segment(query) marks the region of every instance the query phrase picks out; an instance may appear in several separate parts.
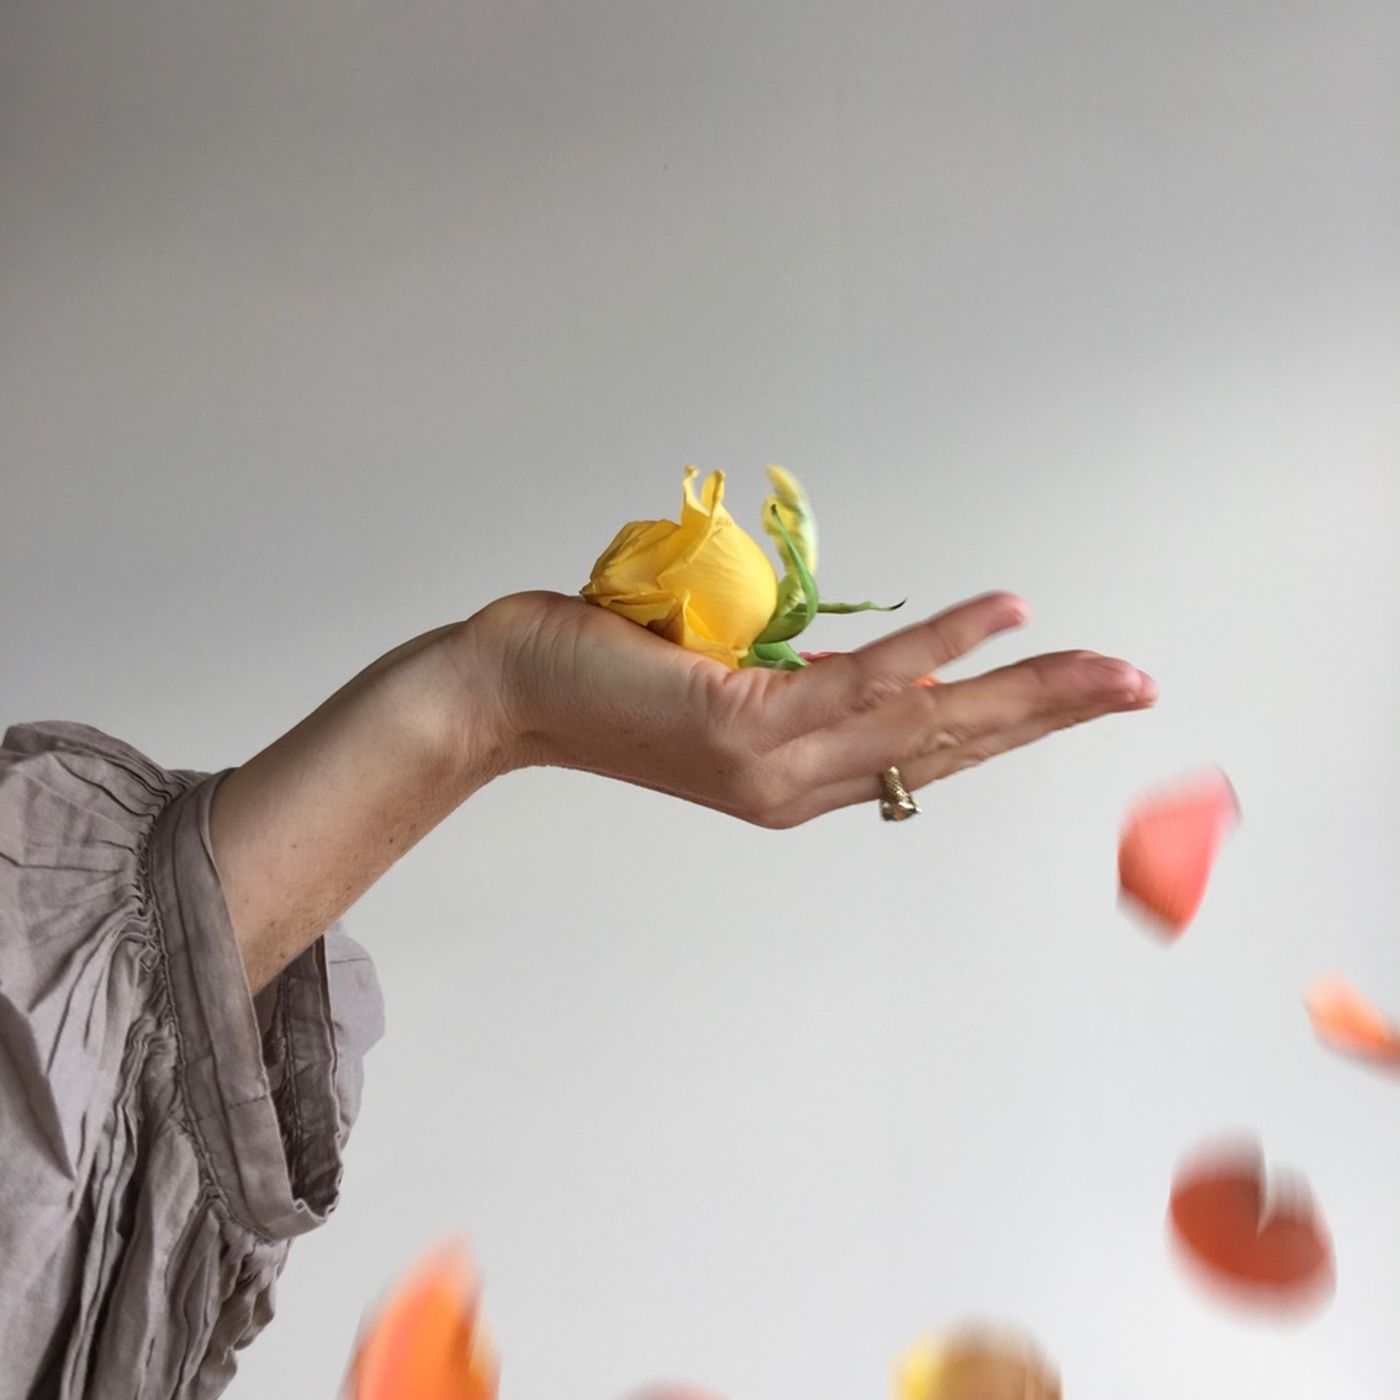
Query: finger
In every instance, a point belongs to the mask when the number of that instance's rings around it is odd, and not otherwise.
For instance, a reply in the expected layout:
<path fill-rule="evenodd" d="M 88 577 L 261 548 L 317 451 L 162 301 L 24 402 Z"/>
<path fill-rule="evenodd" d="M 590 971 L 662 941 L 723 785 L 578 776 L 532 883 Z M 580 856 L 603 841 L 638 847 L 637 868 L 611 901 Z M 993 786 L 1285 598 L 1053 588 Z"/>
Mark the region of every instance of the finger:
<path fill-rule="evenodd" d="M 913 683 L 963 655 L 993 635 L 1020 625 L 1030 615 L 1027 605 L 1012 593 L 994 592 L 975 598 L 853 651 L 828 657 L 792 677 L 782 689 L 784 718 L 796 733 L 822 728 L 845 716 L 866 713 L 907 690 Z"/>
<path fill-rule="evenodd" d="M 1027 729 L 1031 734 L 1050 732 L 1059 718 L 1082 712 L 1106 712 L 1156 700 L 1155 681 L 1125 661 L 1079 651 L 1036 656 L 973 678 L 926 689 L 912 684 L 874 711 L 847 719 L 841 723 L 792 743 L 788 763 L 814 782 L 828 783 L 836 778 L 864 778 L 887 767 L 980 741 L 1001 732 Z"/>
<path fill-rule="evenodd" d="M 1022 725 L 989 733 L 943 751 L 924 755 L 897 765 L 906 786 L 913 791 L 998 756 L 1027 746 L 1051 735 L 1112 715 L 1150 707 L 1144 702 L 1111 702 L 1040 716 Z M 875 789 L 879 788 L 878 776 L 874 781 Z"/>
<path fill-rule="evenodd" d="M 934 782 L 1012 750 L 1024 747 L 1050 734 L 1117 713 L 1150 708 L 1152 699 L 1142 698 L 1130 704 L 1114 700 L 1038 716 L 1022 724 L 998 730 L 897 763 L 904 786 L 912 793 Z M 879 774 L 889 762 L 860 774 L 818 787 L 796 797 L 786 808 L 773 814 L 773 825 L 792 826 L 836 808 L 875 800 L 884 795 Z"/>

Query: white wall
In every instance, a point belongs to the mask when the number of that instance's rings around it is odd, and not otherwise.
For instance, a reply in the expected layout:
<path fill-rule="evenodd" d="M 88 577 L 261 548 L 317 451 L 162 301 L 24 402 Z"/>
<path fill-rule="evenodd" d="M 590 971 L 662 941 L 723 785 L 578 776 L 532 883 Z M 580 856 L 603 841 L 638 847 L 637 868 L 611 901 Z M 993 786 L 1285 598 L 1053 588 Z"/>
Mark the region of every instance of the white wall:
<path fill-rule="evenodd" d="M 390 1008 L 334 1223 L 293 1252 L 274 1326 L 250 1352 L 234 1400 L 331 1394 L 365 1303 L 432 1237 L 463 1227 L 477 1244 L 506 1361 L 505 1400 L 616 1396 L 656 1373 L 703 1379 L 738 1400 L 882 1396 L 892 1355 L 923 1326 L 979 1310 L 1022 1321 L 1060 1361 L 1073 1400 L 1400 1396 L 1400 1107 L 1395 1086 L 1317 1050 L 1297 1001 L 1309 977 L 1336 968 L 1400 1011 L 1400 564 L 1400 96 L 1400 12 L 1391 0 L 1173 0 L 512 4 L 7 0 L 0 21 L 0 720 L 73 717 L 110 729 L 172 765 L 217 768 L 248 756 L 387 646 L 523 585 L 573 589 L 622 519 L 672 510 L 684 461 L 730 470 L 733 506 L 753 523 L 767 460 L 800 472 L 823 514 L 826 588 L 835 595 L 904 595 L 922 612 L 993 585 L 1022 591 L 1037 617 L 984 660 L 1081 644 L 1129 656 L 1159 678 L 1159 709 L 1067 735 L 931 791 L 919 823 L 885 829 L 870 806 L 776 835 L 579 775 L 524 773 L 481 793 L 365 898 L 352 928 L 377 954 Z M 1325 1314 L 1285 1330 L 1213 1311 L 1173 1271 L 1161 1228 L 1172 1165 L 1200 1136 L 1241 1125 L 1311 1175 L 1336 1235 L 1340 1289 Z M 1142 785 L 1213 759 L 1233 774 L 1247 811 L 1194 930 L 1165 951 L 1116 910 L 1112 854 L 1120 809 Z M 832 618 L 816 642 L 847 646 L 880 624 Z"/>

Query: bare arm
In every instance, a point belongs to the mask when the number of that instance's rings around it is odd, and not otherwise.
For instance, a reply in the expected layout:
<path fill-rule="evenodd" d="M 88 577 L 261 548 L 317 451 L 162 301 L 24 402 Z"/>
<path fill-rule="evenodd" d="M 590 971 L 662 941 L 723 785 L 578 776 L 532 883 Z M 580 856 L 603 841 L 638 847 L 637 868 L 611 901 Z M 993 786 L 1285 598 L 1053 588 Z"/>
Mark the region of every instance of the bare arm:
<path fill-rule="evenodd" d="M 1025 605 L 1009 593 L 988 594 L 804 671 L 730 670 L 575 598 L 537 592 L 504 598 L 467 621 L 425 634 L 382 657 L 281 738 L 222 780 L 210 815 L 214 853 L 252 990 L 266 986 L 397 859 L 483 784 L 511 768 L 540 763 L 585 769 L 664 792 L 772 829 L 794 826 L 839 807 L 876 800 L 880 770 L 898 763 L 909 788 L 917 788 L 1067 726 L 1154 703 L 1156 685 L 1130 664 L 1083 651 L 1044 655 L 929 689 L 912 683 L 1026 618 Z"/>
<path fill-rule="evenodd" d="M 429 632 L 381 657 L 275 742 L 228 775 L 216 790 L 210 816 L 213 851 L 251 989 L 256 993 L 272 981 L 399 858 L 476 789 L 501 771 L 503 754 L 484 678 L 470 675 L 470 647 L 453 639 L 460 626 Z M 475 696 L 467 725 L 467 698 Z"/>

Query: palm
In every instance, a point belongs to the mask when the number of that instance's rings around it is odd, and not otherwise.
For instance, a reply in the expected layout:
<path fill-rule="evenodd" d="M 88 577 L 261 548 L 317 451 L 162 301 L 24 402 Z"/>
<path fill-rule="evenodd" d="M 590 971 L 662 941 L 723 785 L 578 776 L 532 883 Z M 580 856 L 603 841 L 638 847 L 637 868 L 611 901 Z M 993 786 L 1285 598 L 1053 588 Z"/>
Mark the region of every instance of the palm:
<path fill-rule="evenodd" d="M 604 609 L 558 593 L 529 593 L 502 600 L 509 609 L 508 627 L 521 638 L 528 663 L 514 672 L 523 709 L 532 716 L 532 732 L 546 737 L 540 760 L 572 767 L 584 767 L 653 786 L 667 747 L 704 748 L 716 732 L 733 724 L 738 715 L 758 709 L 778 674 L 760 669 L 733 671 L 706 657 L 691 653 Z"/>

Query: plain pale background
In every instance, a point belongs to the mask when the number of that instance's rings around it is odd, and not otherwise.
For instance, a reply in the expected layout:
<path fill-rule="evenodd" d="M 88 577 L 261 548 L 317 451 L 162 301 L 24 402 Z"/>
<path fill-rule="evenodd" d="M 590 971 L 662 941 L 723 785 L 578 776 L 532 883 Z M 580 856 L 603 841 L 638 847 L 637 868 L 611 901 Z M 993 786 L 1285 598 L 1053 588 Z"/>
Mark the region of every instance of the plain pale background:
<path fill-rule="evenodd" d="M 1036 616 L 975 664 L 1079 644 L 1130 657 L 1159 678 L 1160 707 L 1060 737 L 929 791 L 920 821 L 886 829 L 871 806 L 775 834 L 583 775 L 531 771 L 483 791 L 386 877 L 349 920 L 379 961 L 389 1013 L 333 1224 L 294 1249 L 273 1326 L 247 1355 L 234 1400 L 332 1395 L 364 1308 L 423 1246 L 450 1229 L 471 1234 L 506 1361 L 504 1400 L 613 1400 L 651 1376 L 702 1380 L 736 1400 L 883 1397 L 892 1357 L 924 1327 L 979 1313 L 1026 1325 L 1060 1362 L 1071 1400 L 1400 1397 L 1400 1088 L 1317 1049 L 1298 1000 L 1309 978 L 1335 969 L 1400 1010 L 1400 165 L 1400 12 L 1393 0 L 663 4 L 4 1 L 0 36 L 0 720 L 83 719 L 175 766 L 219 768 L 247 758 L 388 646 L 521 586 L 573 589 L 623 520 L 675 511 L 684 462 L 728 469 L 733 509 L 753 526 L 769 460 L 799 472 L 820 510 L 829 595 L 901 597 L 922 614 L 990 586 L 1022 591 Z M 1181 1280 L 1163 1240 L 1165 1197 L 1176 1158 L 1207 1135 L 1238 1126 L 1309 1175 L 1335 1232 L 1340 1288 L 1325 1313 L 1282 1329 L 1213 1308 Z M 1233 775 L 1246 811 L 1191 934 L 1164 948 L 1115 907 L 1114 845 L 1121 809 L 1143 786 L 1213 761 Z M 811 645 L 852 646 L 883 624 L 828 618 Z"/>

